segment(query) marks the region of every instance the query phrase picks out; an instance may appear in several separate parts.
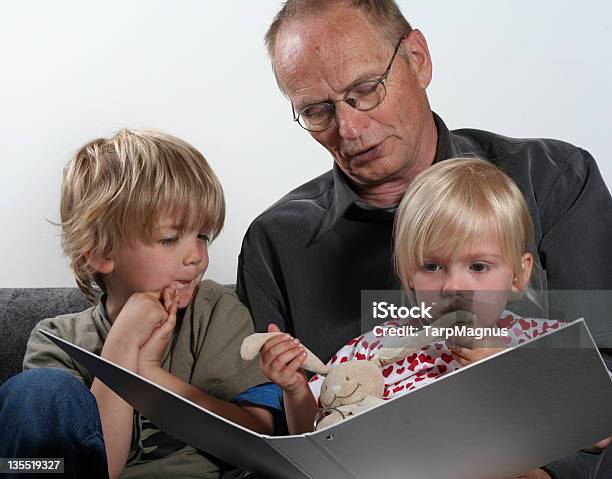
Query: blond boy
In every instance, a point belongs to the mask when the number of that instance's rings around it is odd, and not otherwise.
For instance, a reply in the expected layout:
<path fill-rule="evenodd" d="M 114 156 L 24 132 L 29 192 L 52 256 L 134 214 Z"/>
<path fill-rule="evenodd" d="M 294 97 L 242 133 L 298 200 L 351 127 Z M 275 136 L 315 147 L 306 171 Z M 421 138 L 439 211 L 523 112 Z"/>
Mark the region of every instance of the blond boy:
<path fill-rule="evenodd" d="M 239 405 L 228 402 L 241 392 L 265 381 L 256 364 L 243 362 L 238 354 L 242 339 L 252 332 L 252 322 L 247 310 L 230 291 L 209 280 L 201 282 L 209 261 L 207 244 L 221 232 L 225 209 L 222 189 L 215 175 L 202 155 L 187 142 L 155 130 L 121 130 L 109 139 L 96 139 L 84 145 L 65 169 L 61 203 L 62 244 L 81 291 L 98 304 L 82 312 L 43 320 L 30 336 L 23 368 L 59 368 L 75 377 L 91 391 L 99 412 L 110 477 L 219 477 L 221 470 L 219 463 L 204 453 L 166 435 L 81 366 L 56 347 L 37 330 L 43 328 L 147 378 L 208 409 L 241 425 L 262 433 L 272 433 L 273 419 L 268 402 L 247 398 Z M 62 405 L 62 415 L 74 413 Z"/>

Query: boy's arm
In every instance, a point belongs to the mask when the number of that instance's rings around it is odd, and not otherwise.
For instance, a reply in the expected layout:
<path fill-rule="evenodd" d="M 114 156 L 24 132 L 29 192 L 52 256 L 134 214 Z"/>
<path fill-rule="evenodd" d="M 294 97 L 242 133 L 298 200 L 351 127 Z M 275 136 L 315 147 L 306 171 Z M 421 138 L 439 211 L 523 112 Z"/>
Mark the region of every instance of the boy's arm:
<path fill-rule="evenodd" d="M 28 343 L 23 365 L 23 370 L 45 367 L 54 367 L 64 369 L 89 387 L 96 400 L 103 430 L 109 473 L 111 478 L 117 477 L 123 469 L 128 456 L 132 430 L 132 408 L 98 380 L 92 378 L 88 371 L 80 369 L 70 356 L 66 354 L 41 333 L 39 329 L 48 330 L 89 350 L 99 354 L 99 344 L 101 340 L 97 335 L 90 337 L 80 332 L 81 336 L 76 336 L 73 322 L 87 319 L 77 316 L 46 319 L 40 322 L 32 332 Z M 138 348 L 134 349 L 131 360 L 129 348 L 113 343 L 112 338 L 110 342 L 106 341 L 100 354 L 104 357 L 135 372 L 135 367 Z"/>
<path fill-rule="evenodd" d="M 262 434 L 272 434 L 274 427 L 272 414 L 267 409 L 251 406 L 241 406 L 216 398 L 175 376 L 161 367 L 162 356 L 172 337 L 176 323 L 176 303 L 168 307 L 169 311 L 167 320 L 161 325 L 155 329 L 152 335 L 140 349 L 136 358 L 136 365 L 138 374 L 210 411 L 245 427 Z"/>
<path fill-rule="evenodd" d="M 176 377 L 158 365 L 150 363 L 144 365 L 140 363 L 138 373 L 142 376 L 162 386 L 210 411 L 256 432 L 271 435 L 274 429 L 273 417 L 271 412 L 264 408 L 254 406 L 238 405 L 216 398 Z"/>
<path fill-rule="evenodd" d="M 205 387 L 206 379 L 218 385 L 220 399 L 185 381 L 162 368 L 161 363 L 164 352 L 173 336 L 176 323 L 176 306 L 169 297 L 163 296 L 164 305 L 168 312 L 167 321 L 155 329 L 152 335 L 140 349 L 138 357 L 138 374 L 219 415 L 250 429 L 263 434 L 272 434 L 274 429 L 273 415 L 267 409 L 255 406 L 234 404 L 228 401 L 237 394 L 247 388 L 265 381 L 260 374 L 254 375 L 252 365 L 240 359 L 239 352 L 242 339 L 252 332 L 252 324 L 247 309 L 236 300 L 234 295 L 223 291 L 214 299 L 202 300 L 209 294 L 215 298 L 215 290 L 202 285 L 203 291 L 198 293 L 195 307 L 196 315 L 202 314 L 210 308 L 212 312 L 208 321 L 199 317 L 188 319 L 197 323 L 201 321 L 205 326 L 202 330 L 206 332 L 199 344 L 191 347 L 199 351 L 195 358 L 195 369 L 190 376 L 196 378 L 196 384 Z"/>
<path fill-rule="evenodd" d="M 132 295 L 125 304 L 113 324 L 102 349 L 101 356 L 133 372 L 138 372 L 138 354 L 140 346 L 145 343 L 158 323 L 166 320 L 168 314 L 158 299 L 161 293 L 144 293 Z M 102 426 L 106 450 L 109 474 L 111 479 L 118 477 L 123 471 L 129 455 L 132 436 L 133 420 L 133 408 L 98 379 L 92 382 L 91 391 L 95 398 L 98 406 Z"/>
<path fill-rule="evenodd" d="M 90 389 L 96 400 L 101 421 L 106 451 L 109 475 L 111 479 L 118 477 L 125 467 L 129 454 L 132 434 L 133 420 L 133 408 L 97 378 L 93 382 Z M 129 343 L 123 346 L 119 341 L 106 341 L 102 351 L 102 357 L 133 372 L 137 371 L 137 362 L 138 348 L 130 347 Z"/>

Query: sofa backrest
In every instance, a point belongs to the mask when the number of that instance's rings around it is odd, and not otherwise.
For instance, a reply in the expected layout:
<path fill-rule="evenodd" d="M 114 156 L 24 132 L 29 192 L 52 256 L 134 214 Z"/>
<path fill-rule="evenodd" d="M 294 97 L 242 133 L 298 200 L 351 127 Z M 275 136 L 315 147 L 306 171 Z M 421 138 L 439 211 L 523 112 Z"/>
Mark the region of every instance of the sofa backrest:
<path fill-rule="evenodd" d="M 68 313 L 79 312 L 91 306 L 78 288 L 15 288 L 13 289 L 0 289 L 0 384 L 22 370 L 22 362 L 27 342 L 31 331 L 38 322 L 46 318 Z"/>

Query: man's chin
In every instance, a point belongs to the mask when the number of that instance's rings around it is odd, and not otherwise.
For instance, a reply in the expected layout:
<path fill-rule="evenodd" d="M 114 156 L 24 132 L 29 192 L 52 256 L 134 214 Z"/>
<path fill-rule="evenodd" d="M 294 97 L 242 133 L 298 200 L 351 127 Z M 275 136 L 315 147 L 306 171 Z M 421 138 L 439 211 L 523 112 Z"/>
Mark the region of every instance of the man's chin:
<path fill-rule="evenodd" d="M 379 157 L 360 167 L 354 167 L 357 165 L 352 165 L 347 175 L 352 182 L 362 188 L 370 190 L 382 186 L 400 178 L 403 170 L 393 163 L 393 159 L 388 157 Z"/>

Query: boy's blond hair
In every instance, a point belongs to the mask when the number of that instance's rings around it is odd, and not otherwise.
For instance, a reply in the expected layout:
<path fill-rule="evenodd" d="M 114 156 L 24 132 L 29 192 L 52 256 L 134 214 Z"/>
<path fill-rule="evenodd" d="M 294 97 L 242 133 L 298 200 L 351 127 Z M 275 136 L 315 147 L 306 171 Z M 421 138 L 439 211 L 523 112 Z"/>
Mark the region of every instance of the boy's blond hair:
<path fill-rule="evenodd" d="M 205 230 L 213 240 L 220 232 L 224 223 L 225 205 L 222 188 L 217 178 L 201 153 L 185 141 L 155 129 L 121 129 L 110 138 L 99 138 L 86 143 L 65 167 L 62 186 L 61 207 L 62 246 L 81 290 L 90 300 L 96 301 L 96 286 L 105 289 L 101 279 L 92 265 L 91 259 L 111 257 L 120 245 L 132 245 L 135 241 L 150 242 L 154 240 L 162 215 L 169 214 L 180 220 L 181 233 Z"/>
<path fill-rule="evenodd" d="M 454 251 L 460 249 L 476 234 L 492 227 L 497 231 L 502 255 L 512 267 L 515 277 L 522 278 L 522 256 L 531 251 L 534 236 L 532 219 L 521 191 L 507 175 L 491 163 L 479 158 L 453 158 L 433 165 L 417 175 L 408 188 L 398 208 L 394 228 L 395 250 L 395 265 L 404 288 L 409 289 L 410 280 L 428 254 L 434 251 Z M 531 288 L 525 288 L 524 293 L 533 300 L 537 301 Z"/>

